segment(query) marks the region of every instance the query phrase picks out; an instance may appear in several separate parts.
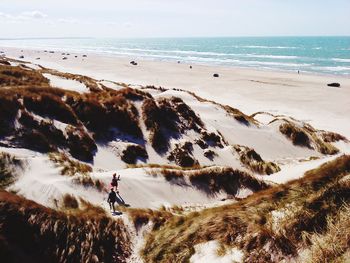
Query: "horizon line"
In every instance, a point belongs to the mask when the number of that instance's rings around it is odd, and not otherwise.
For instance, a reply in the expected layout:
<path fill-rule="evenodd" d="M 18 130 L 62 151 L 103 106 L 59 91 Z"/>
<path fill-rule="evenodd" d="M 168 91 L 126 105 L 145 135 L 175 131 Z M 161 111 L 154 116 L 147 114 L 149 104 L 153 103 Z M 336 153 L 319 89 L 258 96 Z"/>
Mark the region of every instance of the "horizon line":
<path fill-rule="evenodd" d="M 253 35 L 249 36 L 168 36 L 146 37 L 147 36 L 139 37 L 123 37 L 105 36 L 101 36 L 95 37 L 91 36 L 71 37 L 67 36 L 57 37 L 10 37 L 0 38 L 0 41 L 9 40 L 48 40 L 53 39 L 51 40 L 68 39 L 123 39 L 164 39 L 199 38 L 277 38 L 300 37 L 350 37 L 350 35 L 268 35 L 264 36 Z"/>

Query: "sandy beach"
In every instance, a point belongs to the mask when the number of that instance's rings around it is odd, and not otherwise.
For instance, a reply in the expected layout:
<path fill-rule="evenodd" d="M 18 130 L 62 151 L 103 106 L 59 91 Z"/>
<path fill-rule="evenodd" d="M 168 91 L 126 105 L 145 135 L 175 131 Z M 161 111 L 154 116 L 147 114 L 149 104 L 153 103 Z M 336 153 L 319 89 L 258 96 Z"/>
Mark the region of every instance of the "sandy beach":
<path fill-rule="evenodd" d="M 346 136 L 350 137 L 350 79 L 342 76 L 321 75 L 260 70 L 219 66 L 193 65 L 191 70 L 189 64 L 157 61 L 139 60 L 134 58 L 116 57 L 106 55 L 86 53 L 87 57 L 77 53 L 62 54 L 68 52 L 57 51 L 50 53 L 43 50 L 36 50 L 12 48 L 0 48 L 8 57 L 17 59 L 21 56 L 24 56 L 23 60 L 65 72 L 88 75 L 100 80 L 105 79 L 135 85 L 148 85 L 161 86 L 167 88 L 177 88 L 192 91 L 201 96 L 239 109 L 248 115 L 260 111 L 265 111 L 275 114 L 289 115 L 300 120 L 305 121 L 320 129 L 336 131 Z M 338 88 L 327 87 L 327 83 L 339 82 L 342 86 Z M 137 61 L 137 66 L 129 64 L 133 60 Z M 213 77 L 214 73 L 220 74 L 218 78 Z M 63 56 L 68 58 L 63 60 Z"/>

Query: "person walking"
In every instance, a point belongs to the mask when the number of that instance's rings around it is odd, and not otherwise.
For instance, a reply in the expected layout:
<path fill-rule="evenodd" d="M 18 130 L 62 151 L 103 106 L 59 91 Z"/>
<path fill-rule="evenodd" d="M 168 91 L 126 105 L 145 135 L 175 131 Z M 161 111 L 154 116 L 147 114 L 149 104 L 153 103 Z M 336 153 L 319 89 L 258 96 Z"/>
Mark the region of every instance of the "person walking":
<path fill-rule="evenodd" d="M 112 209 L 115 214 L 115 207 L 114 205 L 117 199 L 117 197 L 116 193 L 112 187 L 109 193 L 107 201 L 109 204 L 111 211 Z"/>
<path fill-rule="evenodd" d="M 117 179 L 116 174 L 115 172 L 113 175 L 113 177 L 111 183 L 111 185 L 115 190 L 116 191 L 118 192 L 118 181 L 120 181 L 120 174 Z"/>

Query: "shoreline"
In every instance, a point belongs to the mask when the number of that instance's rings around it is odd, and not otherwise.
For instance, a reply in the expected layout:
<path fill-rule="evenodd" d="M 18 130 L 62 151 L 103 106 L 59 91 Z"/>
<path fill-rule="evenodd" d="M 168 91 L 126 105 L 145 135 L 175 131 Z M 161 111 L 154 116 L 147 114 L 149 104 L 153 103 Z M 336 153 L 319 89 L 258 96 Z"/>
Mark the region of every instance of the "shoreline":
<path fill-rule="evenodd" d="M 204 98 L 210 99 L 239 109 L 248 115 L 260 111 L 264 111 L 279 115 L 288 115 L 300 120 L 307 122 L 320 129 L 336 131 L 350 138 L 350 78 L 337 75 L 320 75 L 261 70 L 220 66 L 213 66 L 192 64 L 193 68 L 189 68 L 190 64 L 165 61 L 139 60 L 132 58 L 124 58 L 108 55 L 103 55 L 86 52 L 82 53 L 71 52 L 67 59 L 63 60 L 63 51 L 57 51 L 52 54 L 41 49 L 1 48 L 5 52 L 7 57 L 18 59 L 23 54 L 23 60 L 36 64 L 66 72 L 85 75 L 101 80 L 108 80 L 135 85 L 150 85 L 159 86 L 170 89 L 174 88 L 191 91 Z M 327 83 L 336 82 L 341 83 L 341 88 L 327 87 Z M 138 62 L 137 66 L 130 65 L 131 60 Z M 213 77 L 213 73 L 219 73 L 218 79 Z M 87 54 L 86 58 L 82 58 L 82 54 Z"/>
<path fill-rule="evenodd" d="M 176 60 L 168 59 L 154 59 L 141 56 L 122 55 L 111 52 L 105 51 L 97 52 L 99 51 L 88 51 L 84 52 L 80 50 L 53 47 L 53 48 L 46 49 L 39 47 L 25 47 L 1 46 L 0 44 L 0 49 L 16 50 L 39 51 L 47 50 L 56 52 L 80 54 L 80 55 L 87 54 L 98 56 L 110 57 L 128 60 L 134 60 L 150 62 L 156 62 L 163 63 L 178 64 Z M 189 66 L 194 65 L 206 67 L 212 67 L 237 70 L 250 70 L 270 73 L 269 72 L 297 74 L 298 70 L 291 70 L 275 68 L 263 67 L 250 66 L 229 65 L 219 64 L 211 63 L 213 64 L 203 62 L 195 61 L 191 63 L 187 61 L 177 60 L 182 62 L 180 64 Z M 350 74 L 337 74 L 325 73 L 314 71 L 304 71 L 300 70 L 300 74 L 298 75 L 303 75 L 331 77 L 348 79 L 350 78 Z"/>

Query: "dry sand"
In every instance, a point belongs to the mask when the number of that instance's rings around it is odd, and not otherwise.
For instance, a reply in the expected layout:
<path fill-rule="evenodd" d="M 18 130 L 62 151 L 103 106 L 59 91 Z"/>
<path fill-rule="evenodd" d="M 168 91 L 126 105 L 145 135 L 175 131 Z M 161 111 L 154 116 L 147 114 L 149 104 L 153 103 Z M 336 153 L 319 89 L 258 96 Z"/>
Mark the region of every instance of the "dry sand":
<path fill-rule="evenodd" d="M 192 91 L 203 97 L 237 108 L 248 114 L 260 111 L 266 111 L 276 114 L 285 114 L 308 122 L 317 128 L 338 132 L 350 138 L 350 78 L 335 76 L 305 74 L 237 68 L 230 67 L 195 65 L 190 69 L 189 64 L 140 60 L 133 58 L 114 57 L 110 55 L 88 54 L 86 58 L 79 54 L 71 52 L 69 56 L 60 54 L 63 52 L 48 53 L 43 50 L 24 50 L 13 48 L 0 48 L 9 57 L 18 59 L 21 55 L 25 56 L 23 60 L 67 72 L 88 75 L 98 79 L 112 80 L 137 85 L 153 85 L 168 88 L 179 88 Z M 341 83 L 341 88 L 326 87 L 329 82 L 337 82 Z M 133 66 L 129 62 L 136 59 L 139 65 Z M 214 73 L 220 74 L 220 78 L 213 78 Z M 62 60 L 63 56 L 69 59 Z M 40 56 L 40 60 L 35 59 Z"/>

